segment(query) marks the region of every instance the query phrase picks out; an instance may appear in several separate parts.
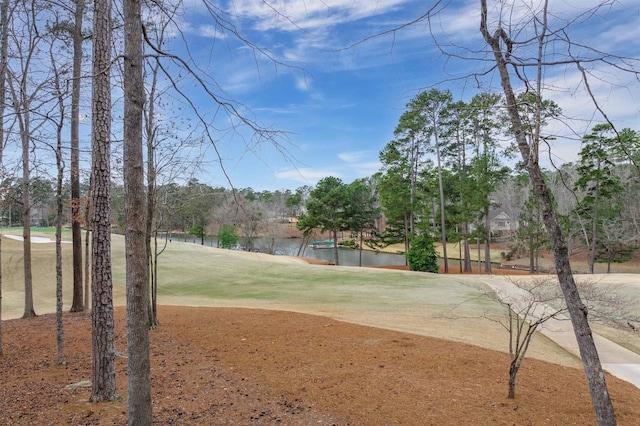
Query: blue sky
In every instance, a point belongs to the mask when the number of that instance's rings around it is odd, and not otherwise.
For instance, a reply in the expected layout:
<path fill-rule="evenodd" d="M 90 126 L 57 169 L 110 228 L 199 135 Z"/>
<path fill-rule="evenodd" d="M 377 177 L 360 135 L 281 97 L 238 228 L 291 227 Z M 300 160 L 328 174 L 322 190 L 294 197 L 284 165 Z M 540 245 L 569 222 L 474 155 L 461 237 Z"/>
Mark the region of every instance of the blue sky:
<path fill-rule="evenodd" d="M 378 153 L 393 137 L 393 130 L 408 101 L 420 91 L 435 86 L 453 91 L 454 97 L 467 100 L 479 90 L 470 81 L 454 79 L 486 68 L 486 62 L 447 60 L 434 45 L 427 23 L 421 23 L 390 35 L 380 37 L 349 47 L 367 37 L 395 27 L 423 15 L 434 2 L 419 0 L 232 0 L 210 1 L 242 35 L 281 63 L 275 64 L 263 54 L 249 48 L 215 23 L 200 0 L 188 0 L 180 20 L 181 34 L 176 36 L 171 48 L 184 54 L 183 36 L 198 66 L 212 77 L 227 97 L 241 103 L 240 109 L 263 127 L 285 131 L 287 136 L 279 140 L 287 155 L 267 142 L 255 146 L 246 126 L 235 127 L 223 113 L 212 121 L 216 129 L 213 133 L 230 179 L 236 188 L 251 187 L 257 190 L 294 189 L 303 185 L 315 185 L 318 179 L 330 175 L 339 177 L 346 182 L 373 174 L 379 169 Z M 640 57 L 640 7 L 636 0 L 622 0 L 603 10 L 586 25 L 576 25 L 575 40 L 634 58 Z M 442 2 L 443 8 L 433 21 L 431 27 L 441 43 L 483 49 L 479 31 L 479 0 Z M 626 75 L 606 70 L 592 87 L 617 124 L 640 130 L 639 106 L 640 94 L 638 82 Z M 573 70 L 555 69 L 544 76 L 554 85 L 553 98 L 572 119 L 566 123 L 579 135 L 598 121 Z M 566 129 L 551 130 L 560 136 L 552 148 L 553 159 L 559 163 L 574 160 L 579 150 L 579 140 Z M 562 18 L 596 3 L 592 0 L 553 0 L 554 15 Z M 216 163 L 209 161 L 195 177 L 214 185 L 229 186 Z M 200 112 L 208 117 L 215 112 L 212 100 L 196 88 L 192 95 Z M 483 88 L 499 89 L 496 77 L 483 80 Z M 213 162 L 214 151 L 209 147 L 200 156 Z M 178 124 L 178 133 L 187 134 Z"/>

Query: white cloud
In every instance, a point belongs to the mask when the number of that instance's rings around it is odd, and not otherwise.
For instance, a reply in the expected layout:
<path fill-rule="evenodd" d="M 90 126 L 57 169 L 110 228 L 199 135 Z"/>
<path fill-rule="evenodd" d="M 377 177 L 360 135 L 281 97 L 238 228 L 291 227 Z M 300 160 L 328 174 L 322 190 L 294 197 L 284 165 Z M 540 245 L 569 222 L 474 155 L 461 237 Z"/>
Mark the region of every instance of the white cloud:
<path fill-rule="evenodd" d="M 276 178 L 284 180 L 291 180 L 304 183 L 305 184 L 314 184 L 321 179 L 328 176 L 341 177 L 340 173 L 338 173 L 328 170 L 321 170 L 309 168 L 300 168 L 298 169 L 288 169 L 275 173 Z"/>
<path fill-rule="evenodd" d="M 226 39 L 226 35 L 218 26 L 212 25 L 200 25 L 198 28 L 198 34 L 203 37 L 212 38 L 222 39 Z"/>
<path fill-rule="evenodd" d="M 359 163 L 354 165 L 354 171 L 357 175 L 357 177 L 369 177 L 381 170 L 382 164 L 378 161 L 372 161 L 368 162 Z"/>
<path fill-rule="evenodd" d="M 377 152 L 366 150 L 368 151 L 355 151 L 338 153 L 338 158 L 343 161 L 350 163 L 354 162 L 358 162 L 365 158 L 370 157 L 372 154 L 377 156 Z"/>
<path fill-rule="evenodd" d="M 404 0 L 326 0 L 322 1 L 290 0 L 267 2 L 260 0 L 234 0 L 229 4 L 228 12 L 244 18 L 255 20 L 255 28 L 262 31 L 276 30 L 285 31 L 309 30 L 319 28 L 324 28 L 390 12 L 408 2 Z"/>
<path fill-rule="evenodd" d="M 304 92 L 308 92 L 311 91 L 311 80 L 308 76 L 302 75 L 301 76 L 297 76 L 295 79 L 295 87 L 299 90 Z"/>
<path fill-rule="evenodd" d="M 590 131 L 596 124 L 603 123 L 605 119 L 597 109 L 583 83 L 581 74 L 576 70 L 568 70 L 564 67 L 547 74 L 544 82 L 548 89 L 544 92 L 543 96 L 554 101 L 562 110 L 563 116 L 559 120 L 550 122 L 542 132 L 555 138 L 549 142 L 551 150 L 550 155 L 545 145 L 541 147 L 540 158 L 544 167 L 551 167 L 549 155 L 556 166 L 569 162 L 576 161 L 581 147 L 581 137 Z M 640 97 L 632 88 L 636 85 L 629 81 L 632 76 L 621 71 L 609 68 L 604 71 L 592 68 L 589 83 L 590 88 L 600 107 L 606 113 L 608 118 L 620 129 L 628 127 L 634 129 L 640 128 L 640 112 L 638 108 Z"/>
<path fill-rule="evenodd" d="M 379 171 L 381 167 L 381 163 L 377 160 L 379 152 L 371 150 L 343 152 L 337 154 L 338 158 L 347 164 L 348 168 L 352 171 L 351 175 L 356 178 L 366 177 L 370 176 Z"/>
<path fill-rule="evenodd" d="M 631 88 L 635 87 L 630 74 L 607 66 L 603 71 L 596 68 L 589 70 L 589 86 L 596 100 L 614 123 L 618 122 L 619 126 L 636 128 L 640 127 L 638 105 L 640 101 L 640 96 Z M 601 123 L 603 119 L 597 111 L 593 102 L 582 81 L 582 76 L 577 70 L 570 72 L 564 70 L 547 77 L 546 82 L 551 84 L 552 91 L 548 92 L 550 97 L 562 107 L 565 115 L 571 118 L 584 121 L 590 128 L 594 123 L 589 122 L 592 118 Z"/>

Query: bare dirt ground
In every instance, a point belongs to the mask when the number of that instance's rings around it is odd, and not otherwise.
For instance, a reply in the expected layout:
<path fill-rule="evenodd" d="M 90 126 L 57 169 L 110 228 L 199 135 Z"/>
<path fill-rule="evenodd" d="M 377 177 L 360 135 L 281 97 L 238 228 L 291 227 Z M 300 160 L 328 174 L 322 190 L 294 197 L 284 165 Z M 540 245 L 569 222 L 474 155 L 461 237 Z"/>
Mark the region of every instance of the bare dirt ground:
<path fill-rule="evenodd" d="M 345 323 L 324 317 L 276 311 L 223 308 L 197 308 L 160 306 L 159 311 L 160 327 L 150 333 L 154 414 L 155 425 L 309 425 L 313 424 L 358 425 L 595 425 L 586 382 L 582 370 L 530 359 L 525 360 L 519 377 L 516 400 L 507 399 L 508 354 L 459 343 Z M 80 314 L 65 314 L 67 366 L 55 365 L 55 317 L 48 315 L 26 320 L 11 320 L 4 323 L 4 355 L 0 357 L 1 425 L 121 425 L 126 423 L 126 358 L 117 357 L 118 389 L 122 399 L 114 402 L 94 404 L 87 402 L 92 391 L 88 387 L 66 388 L 71 384 L 91 379 L 91 330 L 89 317 Z M 620 425 L 640 425 L 640 389 L 608 375 L 607 379 Z M 116 308 L 116 348 L 126 353 L 125 308 Z"/>
<path fill-rule="evenodd" d="M 524 362 L 519 377 L 515 400 L 507 399 L 508 357 L 506 353 L 440 339 L 352 324 L 320 316 L 278 311 L 231 308 L 201 308 L 161 306 L 159 310 L 160 327 L 150 332 L 154 423 L 160 425 L 498 425 L 596 425 L 583 370 L 528 358 Z M 95 404 L 88 402 L 91 392 L 89 387 L 67 387 L 91 379 L 91 323 L 87 315 L 65 313 L 66 366 L 55 365 L 55 318 L 51 314 L 27 320 L 3 321 L 4 356 L 0 356 L 0 425 L 126 425 L 126 354 L 117 358 L 118 391 L 122 398 L 114 402 Z M 640 425 L 640 389 L 608 375 L 607 380 L 620 425 Z M 116 307 L 116 346 L 118 351 L 127 352 L 124 307 Z"/>

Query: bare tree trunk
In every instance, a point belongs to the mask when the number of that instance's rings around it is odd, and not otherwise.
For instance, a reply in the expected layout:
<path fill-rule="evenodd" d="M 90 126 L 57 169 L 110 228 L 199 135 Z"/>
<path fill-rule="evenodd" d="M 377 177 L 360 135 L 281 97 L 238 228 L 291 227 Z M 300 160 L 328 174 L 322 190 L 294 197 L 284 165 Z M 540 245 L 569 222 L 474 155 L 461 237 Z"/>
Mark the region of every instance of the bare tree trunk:
<path fill-rule="evenodd" d="M 116 384 L 114 326 L 111 260 L 110 209 L 110 144 L 111 122 L 110 58 L 111 40 L 111 0 L 94 0 L 93 60 L 92 123 L 92 215 L 92 336 L 93 374 L 91 402 L 117 399 Z"/>
<path fill-rule="evenodd" d="M 30 139 L 28 134 L 22 133 L 22 165 L 23 169 L 22 182 L 23 226 L 23 259 L 24 281 L 24 297 L 25 297 L 23 318 L 28 318 L 37 316 L 34 310 L 31 248 L 31 222 L 30 214 L 31 210 L 30 201 L 30 166 L 29 161 Z M 28 112 L 26 112 L 24 132 L 27 132 L 29 124 L 28 119 Z"/>
<path fill-rule="evenodd" d="M 534 236 L 530 234 L 529 239 L 529 272 L 534 274 L 535 270 L 535 259 L 536 253 Z"/>
<path fill-rule="evenodd" d="M 22 164 L 22 180 L 21 184 L 22 190 L 23 235 L 23 259 L 24 281 L 24 312 L 22 318 L 28 318 L 36 316 L 33 303 L 33 292 L 31 258 L 31 243 L 30 239 L 31 233 L 30 213 L 31 209 L 30 202 L 30 168 L 29 155 L 31 143 L 30 132 L 30 114 L 29 99 L 27 96 L 26 77 L 27 71 L 23 69 L 23 74 L 20 78 L 18 94 L 13 86 L 12 89 L 12 97 L 17 120 L 19 126 L 22 154 L 21 158 Z M 28 64 L 24 67 L 28 70 Z"/>
<path fill-rule="evenodd" d="M 72 244 L 73 284 L 73 297 L 70 312 L 77 312 L 84 310 L 83 297 L 82 245 L 81 238 L 80 209 L 79 151 L 80 91 L 82 60 L 82 47 L 83 39 L 82 28 L 85 0 L 75 0 L 74 30 L 72 35 L 73 41 L 73 70 L 71 104 L 71 209 Z"/>
<path fill-rule="evenodd" d="M 148 328 L 149 290 L 149 253 L 147 247 L 146 215 L 147 217 L 142 148 L 142 111 L 144 104 L 144 90 L 142 74 L 143 55 L 142 48 L 142 25 L 140 0 L 124 0 L 123 7 L 125 34 L 124 77 L 124 167 L 125 211 L 125 244 L 127 295 L 128 387 L 128 425 L 143 426 L 152 425 L 152 410 Z"/>
<path fill-rule="evenodd" d="M 7 64 L 6 70 L 12 81 L 9 87 L 16 120 L 18 124 L 22 153 L 21 157 L 22 167 L 22 185 L 23 241 L 24 296 L 25 300 L 23 318 L 27 318 L 36 316 L 33 303 L 32 272 L 31 262 L 30 221 L 30 166 L 29 156 L 31 145 L 31 125 L 31 102 L 36 95 L 35 91 L 30 90 L 28 82 L 30 78 L 33 53 L 38 43 L 39 37 L 33 34 L 35 30 L 35 22 L 29 22 L 24 25 L 27 32 L 28 42 L 24 49 L 21 45 L 17 48 L 19 55 L 24 56 L 20 64 L 20 69 L 15 72 L 10 72 Z M 35 10 L 26 10 L 25 13 L 30 15 L 33 11 L 35 20 Z M 29 4 L 19 4 L 28 9 Z"/>
<path fill-rule="evenodd" d="M 410 179 L 411 183 L 410 194 L 410 204 L 409 221 L 408 230 L 412 236 L 416 234 L 415 224 L 416 220 L 415 208 L 417 189 L 418 172 L 420 160 L 420 141 L 414 137 L 412 138 L 411 157 L 411 174 Z M 406 249 L 408 252 L 408 244 Z"/>
<path fill-rule="evenodd" d="M 515 391 L 517 374 L 518 370 L 516 366 L 515 360 L 512 360 L 510 364 L 509 372 L 508 389 L 508 399 L 515 399 Z"/>
<path fill-rule="evenodd" d="M 472 267 L 470 255 L 470 247 L 469 240 L 465 237 L 464 244 L 464 269 L 463 267 L 464 272 L 472 272 Z"/>
<path fill-rule="evenodd" d="M 361 268 L 362 264 L 362 260 L 363 242 L 363 233 L 364 232 L 360 231 L 359 251 L 359 265 Z"/>
<path fill-rule="evenodd" d="M 489 33 L 487 18 L 487 0 L 481 0 L 481 32 L 486 42 L 492 50 L 503 89 L 508 113 L 514 132 L 517 144 L 529 175 L 530 180 L 540 204 L 543 220 L 552 245 L 557 275 L 570 315 L 590 390 L 597 421 L 600 426 L 615 426 L 616 422 L 612 403 L 608 392 L 604 374 L 587 318 L 588 310 L 581 300 L 571 269 L 568 250 L 554 211 L 552 200 L 538 163 L 537 144 L 541 122 L 539 113 L 541 109 L 540 89 L 542 72 L 538 68 L 537 95 L 538 113 L 533 147 L 529 146 L 526 136 L 526 130 L 519 113 L 508 70 L 508 53 L 504 52 L 502 43 L 511 43 L 500 26 L 493 35 Z M 543 19 L 540 30 L 542 34 L 538 36 L 540 53 L 544 47 L 543 42 L 546 29 L 546 5 L 544 15 L 535 19 Z M 538 59 L 541 61 L 541 52 Z"/>
<path fill-rule="evenodd" d="M 435 147 L 436 151 L 439 187 L 440 205 L 441 227 L 441 240 L 442 242 L 444 273 L 448 273 L 449 271 L 448 267 L 447 244 L 446 225 L 445 204 L 441 163 L 438 134 L 438 128 L 435 124 L 438 119 L 435 115 L 433 119 L 434 127 Z"/>
<path fill-rule="evenodd" d="M 469 241 L 466 235 L 468 235 L 469 231 L 469 225 L 466 221 L 463 225 L 463 232 L 465 236 L 464 241 L 464 265 L 463 272 L 472 272 L 471 260 L 470 255 L 470 248 Z"/>
<path fill-rule="evenodd" d="M 405 253 L 409 252 L 410 247 L 410 243 L 409 224 L 408 213 L 406 210 L 404 213 L 404 243 Z M 406 261 L 406 255 L 405 258 L 405 264 L 407 264 Z"/>
<path fill-rule="evenodd" d="M 307 243 L 308 245 L 308 242 L 309 236 L 303 234 L 303 238 L 301 239 L 301 243 L 298 249 L 296 257 L 297 256 L 299 257 L 304 255 L 304 250 Z M 219 246 L 219 241 L 218 244 Z"/>
<path fill-rule="evenodd" d="M 492 272 L 491 255 L 490 246 L 491 232 L 489 212 L 489 208 L 487 207 L 485 214 L 485 251 L 484 249 L 485 255 L 485 273 L 490 275 Z"/>
<path fill-rule="evenodd" d="M 3 0 L 0 6 L 0 29 L 1 33 L 0 40 L 0 100 L 6 99 L 6 76 L 7 60 L 8 38 L 8 4 L 9 0 Z M 5 102 L 0 102 L 0 171 L 3 167 L 4 132 L 4 124 Z M 0 355 L 3 355 L 2 322 L 2 273 L 1 250 L 1 234 L 0 237 Z"/>
<path fill-rule="evenodd" d="M 157 325 L 156 316 L 156 309 L 155 302 L 156 304 L 155 292 L 157 265 L 156 266 L 157 258 L 157 234 L 154 240 L 154 247 L 155 251 L 152 251 L 151 246 L 151 238 L 146 238 L 146 246 L 148 257 L 149 284 L 149 305 L 147 310 L 148 318 L 148 326 L 150 330 L 155 329 Z"/>
<path fill-rule="evenodd" d="M 91 310 L 90 305 L 90 280 L 91 276 L 90 271 L 91 254 L 90 256 L 91 220 L 91 203 L 93 187 L 92 179 L 90 179 L 89 188 L 86 198 L 85 215 L 85 224 L 86 228 L 85 233 L 85 239 L 84 243 L 85 247 L 84 278 L 84 308 L 86 313 L 89 314 Z"/>
<path fill-rule="evenodd" d="M 596 185 L 594 197 L 594 207 L 591 232 L 592 236 L 591 241 L 591 246 L 588 255 L 588 266 L 590 274 L 594 274 L 595 268 L 596 253 L 597 235 L 598 207 L 599 209 L 599 181 Z"/>
<path fill-rule="evenodd" d="M 159 324 L 157 317 L 157 299 L 158 277 L 158 258 L 159 256 L 157 238 L 157 232 L 155 232 L 154 237 L 154 242 L 153 259 L 151 273 L 152 273 L 151 280 L 152 283 L 151 288 L 151 312 L 150 316 L 153 320 L 154 328 Z M 166 247 L 167 243 L 167 238 L 165 238 L 164 247 L 162 250 L 163 252 Z"/>
<path fill-rule="evenodd" d="M 538 236 L 536 236 L 536 246 L 535 250 L 536 256 L 536 263 L 534 272 L 537 274 L 541 273 L 540 272 L 540 240 Z"/>
<path fill-rule="evenodd" d="M 152 251 L 151 246 L 152 232 L 156 202 L 156 180 L 155 131 L 155 114 L 156 90 L 158 70 L 157 63 L 153 71 L 152 81 L 147 102 L 147 106 L 143 112 L 143 115 L 146 119 L 147 174 L 147 205 L 146 228 L 146 244 L 150 275 L 150 290 L 151 294 L 149 312 L 149 327 L 154 329 L 157 325 L 156 310 L 156 297 L 155 299 L 157 280 L 157 265 L 157 232 L 154 239 L 154 247 L 156 250 Z"/>
<path fill-rule="evenodd" d="M 57 364 L 65 365 L 66 361 L 64 349 L 63 314 L 63 300 L 62 253 L 62 223 L 63 207 L 62 196 L 63 170 L 61 159 L 62 152 L 61 135 L 59 135 L 58 144 L 58 148 L 56 154 L 58 166 L 58 172 L 56 193 L 57 213 L 55 239 L 56 237 L 56 320 Z"/>
<path fill-rule="evenodd" d="M 55 239 L 56 261 L 56 330 L 57 352 L 56 363 L 59 365 L 66 365 L 66 361 L 64 349 L 63 308 L 63 282 L 62 251 L 62 232 L 63 202 L 62 195 L 64 175 L 64 164 L 62 158 L 62 142 L 63 138 L 62 134 L 64 126 L 65 114 L 65 93 L 60 83 L 60 73 L 56 64 L 54 53 L 55 44 L 52 42 L 50 50 L 51 68 L 54 73 L 53 77 L 58 100 L 57 104 L 59 112 L 56 125 L 56 142 L 55 153 L 57 174 L 56 187 L 56 224 Z"/>

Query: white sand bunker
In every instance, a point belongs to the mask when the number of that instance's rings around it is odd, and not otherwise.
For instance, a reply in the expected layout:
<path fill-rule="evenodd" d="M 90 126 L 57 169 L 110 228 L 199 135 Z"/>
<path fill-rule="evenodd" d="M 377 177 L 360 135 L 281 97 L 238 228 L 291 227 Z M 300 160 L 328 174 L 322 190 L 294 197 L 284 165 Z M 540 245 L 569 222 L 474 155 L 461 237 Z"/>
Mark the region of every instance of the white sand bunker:
<path fill-rule="evenodd" d="M 49 238 L 43 237 L 37 237 L 33 236 L 29 238 L 32 243 L 51 243 L 55 241 Z M 23 236 L 13 235 L 9 234 L 5 234 L 4 236 L 11 239 L 20 241 L 24 241 L 24 240 Z"/>

